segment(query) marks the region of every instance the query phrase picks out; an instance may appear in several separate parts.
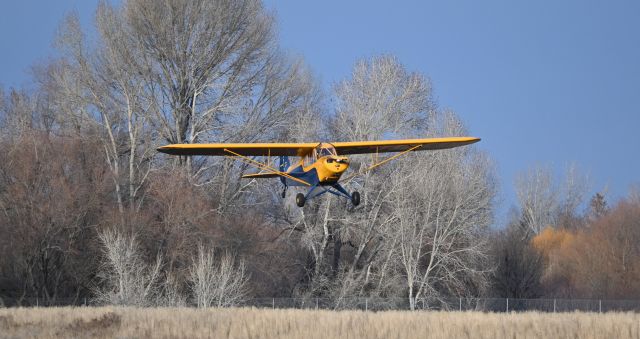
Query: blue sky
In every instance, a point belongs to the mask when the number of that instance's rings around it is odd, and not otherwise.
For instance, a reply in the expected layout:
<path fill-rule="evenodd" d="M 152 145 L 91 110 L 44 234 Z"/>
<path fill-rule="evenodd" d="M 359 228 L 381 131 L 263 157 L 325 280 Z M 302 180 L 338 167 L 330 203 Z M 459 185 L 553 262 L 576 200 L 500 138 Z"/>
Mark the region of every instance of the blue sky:
<path fill-rule="evenodd" d="M 594 192 L 607 186 L 610 200 L 626 195 L 629 184 L 640 182 L 640 157 L 638 133 L 640 120 L 640 1 L 348 1 L 268 1 L 265 5 L 277 14 L 280 42 L 291 55 L 303 57 L 328 90 L 334 83 L 348 76 L 354 63 L 359 59 L 381 54 L 393 54 L 412 71 L 419 71 L 431 77 L 440 107 L 453 109 L 463 118 L 473 135 L 484 139 L 478 146 L 489 153 L 496 163 L 502 187 L 500 211 L 505 211 L 514 200 L 513 181 L 517 173 L 537 164 L 552 166 L 559 174 L 567 164 L 573 162 L 590 175 Z M 0 81 L 5 87 L 29 84 L 29 65 L 52 54 L 51 42 L 58 24 L 67 11 L 76 10 L 86 24 L 91 22 L 96 2 L 75 0 L 37 1 L 4 2 L 0 8 Z"/>

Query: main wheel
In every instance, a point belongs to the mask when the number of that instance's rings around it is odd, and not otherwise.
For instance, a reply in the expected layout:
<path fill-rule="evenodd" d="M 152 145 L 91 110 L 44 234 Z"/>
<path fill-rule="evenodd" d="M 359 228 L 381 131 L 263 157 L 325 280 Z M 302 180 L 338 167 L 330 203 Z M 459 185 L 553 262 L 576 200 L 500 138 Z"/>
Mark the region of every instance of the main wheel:
<path fill-rule="evenodd" d="M 360 196 L 359 192 L 355 191 L 354 191 L 351 196 L 351 201 L 354 206 L 358 206 L 360 203 Z"/>
<path fill-rule="evenodd" d="M 305 203 L 305 195 L 301 193 L 298 193 L 296 196 L 296 203 L 298 207 L 303 207 Z"/>

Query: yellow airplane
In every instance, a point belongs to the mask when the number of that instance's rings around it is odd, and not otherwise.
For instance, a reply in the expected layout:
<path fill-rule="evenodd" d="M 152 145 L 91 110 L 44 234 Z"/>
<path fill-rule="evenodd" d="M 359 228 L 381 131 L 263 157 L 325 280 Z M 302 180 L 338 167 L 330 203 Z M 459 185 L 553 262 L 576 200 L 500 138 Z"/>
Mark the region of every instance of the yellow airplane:
<path fill-rule="evenodd" d="M 286 196 L 286 191 L 289 186 L 305 186 L 309 187 L 306 194 L 300 193 L 296 194 L 296 205 L 303 208 L 306 201 L 328 192 L 338 196 L 348 198 L 355 207 L 360 204 L 360 194 L 356 191 L 350 194 L 339 182 L 342 175 L 349 167 L 349 159 L 344 155 L 359 154 L 374 154 L 376 162 L 370 167 L 343 180 L 347 181 L 357 175 L 373 169 L 402 155 L 413 151 L 446 149 L 470 144 L 480 141 L 478 137 L 448 137 L 442 138 L 348 142 L 278 143 L 224 143 L 202 144 L 172 144 L 160 147 L 156 150 L 167 154 L 183 156 L 226 156 L 238 159 L 261 170 L 259 173 L 242 175 L 243 178 L 268 178 L 279 177 L 283 185 L 282 198 Z M 397 152 L 397 154 L 377 162 L 378 153 Z M 271 157 L 279 157 L 279 168 L 271 166 Z M 289 157 L 294 156 L 301 158 L 295 164 L 291 165 Z M 266 162 L 261 162 L 251 157 L 266 157 Z"/>

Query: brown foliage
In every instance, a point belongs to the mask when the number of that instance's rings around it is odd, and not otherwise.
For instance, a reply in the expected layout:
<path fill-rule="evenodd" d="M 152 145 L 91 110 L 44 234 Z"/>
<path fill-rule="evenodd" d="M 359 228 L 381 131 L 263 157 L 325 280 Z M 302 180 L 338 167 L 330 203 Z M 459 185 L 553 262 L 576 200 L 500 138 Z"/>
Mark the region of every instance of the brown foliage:
<path fill-rule="evenodd" d="M 97 141 L 75 137 L 63 137 L 26 129 L 17 136 L 3 139 L 0 146 L 4 151 L 0 155 L 0 236 L 0 296 L 11 300 L 26 297 L 40 297 L 40 303 L 54 303 L 61 298 L 90 296 L 89 289 L 97 282 L 94 276 L 101 260 L 99 244 L 96 240 L 96 230 L 106 227 L 116 227 L 128 233 L 137 234 L 143 246 L 144 256 L 150 261 L 160 252 L 167 262 L 163 269 L 181 284 L 184 293 L 187 270 L 198 244 L 203 244 L 220 252 L 227 251 L 237 254 L 247 262 L 247 270 L 251 279 L 250 290 L 259 296 L 289 296 L 301 270 L 294 259 L 300 255 L 298 247 L 285 240 L 276 240 L 281 231 L 263 220 L 258 209 L 247 209 L 243 214 L 229 213 L 222 215 L 217 212 L 217 194 L 208 192 L 207 188 L 193 185 L 186 176 L 175 175 L 181 171 L 153 171 L 144 188 L 144 195 L 136 209 L 119 212 L 115 201 L 111 175 Z"/>
<path fill-rule="evenodd" d="M 0 240 L 0 270 L 6 295 L 18 296 L 30 295 L 53 300 L 60 294 L 67 296 L 80 292 L 90 276 L 93 263 L 87 260 L 92 250 L 90 246 L 95 226 L 99 225 L 103 201 L 109 195 L 105 188 L 105 170 L 97 145 L 90 140 L 61 137 L 28 130 L 12 140 L 6 139 L 2 141 L 0 160 L 0 232 L 3 236 Z"/>
<path fill-rule="evenodd" d="M 640 298 L 640 292 L 640 243 L 640 205 L 625 201 L 621 201 L 609 213 L 592 223 L 590 229 L 579 233 L 575 248 L 578 255 L 574 263 L 576 289 L 586 296 L 608 298 Z"/>
<path fill-rule="evenodd" d="M 544 272 L 541 278 L 541 282 L 546 295 L 558 297 L 571 297 L 573 293 L 573 286 L 570 273 L 569 260 L 575 259 L 575 249 L 576 235 L 565 229 L 557 229 L 550 227 L 546 227 L 542 232 L 532 239 L 532 244 L 537 251 L 542 255 L 545 265 Z"/>
<path fill-rule="evenodd" d="M 581 229 L 573 230 L 547 228 L 532 240 L 533 245 L 545 257 L 545 273 L 542 280 L 547 295 L 565 297 L 608 298 L 640 298 L 640 287 L 637 283 L 640 278 L 640 204 L 623 200 L 610 211 L 596 219 Z"/>

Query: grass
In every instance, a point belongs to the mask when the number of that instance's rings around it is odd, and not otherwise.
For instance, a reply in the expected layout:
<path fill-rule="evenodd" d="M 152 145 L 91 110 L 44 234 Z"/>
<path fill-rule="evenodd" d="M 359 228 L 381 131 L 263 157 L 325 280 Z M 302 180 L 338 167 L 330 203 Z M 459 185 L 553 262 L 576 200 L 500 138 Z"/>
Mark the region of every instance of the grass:
<path fill-rule="evenodd" d="M 112 307 L 65 307 L 61 308 L 18 308 L 0 309 L 0 337 L 55 338 L 63 337 L 86 338 L 227 338 L 393 338 L 612 338 L 640 338 L 640 314 L 630 313 L 512 313 L 508 314 L 469 312 L 388 311 L 384 312 L 301 310 L 279 310 L 247 308 L 227 309 L 157 308 L 144 309 Z"/>

